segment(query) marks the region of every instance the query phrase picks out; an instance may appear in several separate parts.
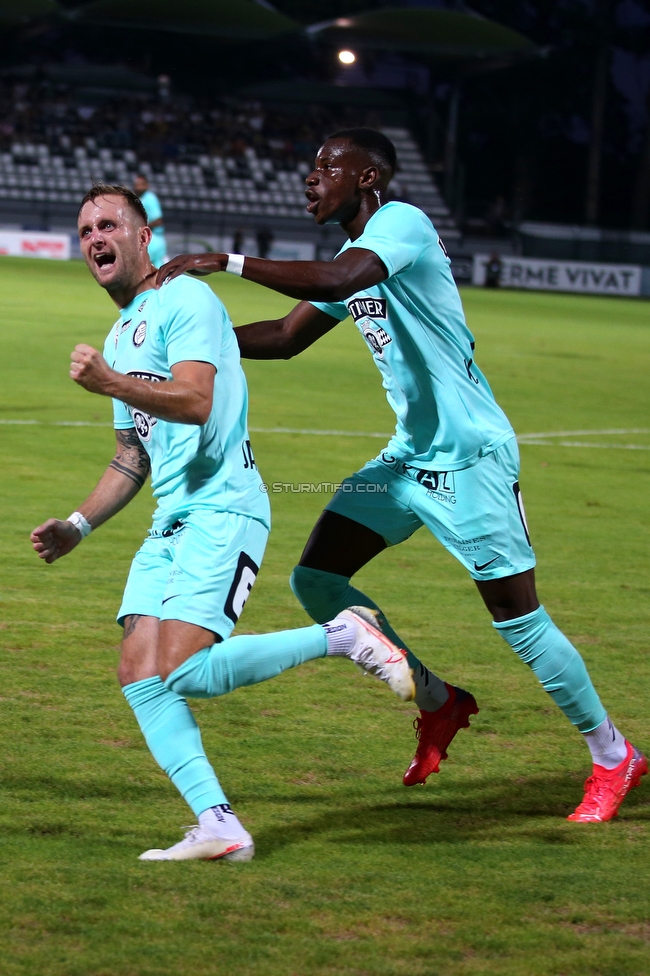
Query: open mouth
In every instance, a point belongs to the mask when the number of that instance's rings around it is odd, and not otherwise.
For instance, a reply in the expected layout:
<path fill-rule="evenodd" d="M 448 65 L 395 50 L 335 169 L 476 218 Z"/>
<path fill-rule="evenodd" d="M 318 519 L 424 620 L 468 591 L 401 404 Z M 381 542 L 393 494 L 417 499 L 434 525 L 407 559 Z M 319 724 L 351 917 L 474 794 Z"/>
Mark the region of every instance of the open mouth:
<path fill-rule="evenodd" d="M 318 207 L 320 200 L 319 196 L 311 189 L 307 189 L 305 192 L 308 202 L 307 209 L 306 207 L 308 213 L 313 214 Z"/>
<path fill-rule="evenodd" d="M 94 261 L 97 266 L 101 268 L 115 264 L 115 255 L 105 252 L 95 255 Z"/>

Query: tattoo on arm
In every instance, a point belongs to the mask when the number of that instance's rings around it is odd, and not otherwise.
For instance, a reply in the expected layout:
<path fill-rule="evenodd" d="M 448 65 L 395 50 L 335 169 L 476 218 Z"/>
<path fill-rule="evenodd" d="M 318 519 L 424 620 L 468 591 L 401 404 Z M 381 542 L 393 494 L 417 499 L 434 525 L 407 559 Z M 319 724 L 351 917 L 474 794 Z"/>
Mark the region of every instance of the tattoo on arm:
<path fill-rule="evenodd" d="M 149 457 L 134 429 L 116 430 L 116 437 L 118 446 L 115 456 L 109 466 L 129 478 L 137 485 L 138 489 L 142 487 L 149 473 L 150 467 Z"/>

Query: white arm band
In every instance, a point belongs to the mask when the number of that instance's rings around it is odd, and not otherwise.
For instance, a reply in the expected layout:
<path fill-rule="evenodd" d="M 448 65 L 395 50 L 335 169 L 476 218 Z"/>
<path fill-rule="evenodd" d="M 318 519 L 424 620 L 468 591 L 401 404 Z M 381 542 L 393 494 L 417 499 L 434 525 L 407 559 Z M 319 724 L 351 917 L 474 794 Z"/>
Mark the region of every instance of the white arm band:
<path fill-rule="evenodd" d="M 79 531 L 81 534 L 82 540 L 92 531 L 92 527 L 85 517 L 80 512 L 75 511 L 68 517 L 67 521 L 71 522 Z"/>
<path fill-rule="evenodd" d="M 229 253 L 225 271 L 236 275 L 241 276 L 243 271 L 244 266 L 245 256 L 241 254 L 237 254 Z"/>

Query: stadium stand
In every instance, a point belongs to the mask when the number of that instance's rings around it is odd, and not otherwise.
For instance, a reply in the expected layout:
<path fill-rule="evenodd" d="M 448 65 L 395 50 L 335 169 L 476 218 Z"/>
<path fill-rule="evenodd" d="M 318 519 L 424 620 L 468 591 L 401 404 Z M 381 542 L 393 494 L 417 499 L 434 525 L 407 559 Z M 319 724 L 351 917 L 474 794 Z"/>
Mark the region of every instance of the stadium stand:
<path fill-rule="evenodd" d="M 131 183 L 137 171 L 146 174 L 168 217 L 196 214 L 272 218 L 305 218 L 304 178 L 310 171 L 315 152 L 329 131 L 351 123 L 368 122 L 377 125 L 377 119 L 352 119 L 319 105 L 296 116 L 259 103 L 227 99 L 209 105 L 181 96 L 171 97 L 164 79 L 159 79 L 158 91 L 130 93 L 98 101 L 74 91 L 61 92 L 52 84 L 4 83 L 0 89 L 0 201 L 60 206 L 75 204 L 92 183 L 98 181 Z M 394 197 L 421 206 L 448 240 L 460 236 L 411 133 L 404 127 L 382 128 L 397 145 L 399 168 L 394 184 Z"/>

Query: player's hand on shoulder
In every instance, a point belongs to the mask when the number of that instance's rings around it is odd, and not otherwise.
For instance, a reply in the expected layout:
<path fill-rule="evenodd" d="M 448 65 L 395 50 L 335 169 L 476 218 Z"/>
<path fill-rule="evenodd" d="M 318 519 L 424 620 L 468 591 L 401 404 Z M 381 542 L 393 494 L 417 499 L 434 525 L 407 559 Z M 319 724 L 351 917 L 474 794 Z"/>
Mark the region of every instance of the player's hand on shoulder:
<path fill-rule="evenodd" d="M 208 252 L 199 254 L 185 255 L 179 255 L 168 262 L 159 269 L 156 278 L 156 287 L 160 287 L 180 275 L 186 273 L 198 276 L 206 275 L 224 270 L 228 255 Z"/>
<path fill-rule="evenodd" d="M 90 392 L 101 394 L 110 395 L 109 384 L 113 377 L 114 372 L 108 365 L 102 354 L 92 347 L 83 343 L 77 345 L 71 354 L 70 376 L 76 382 Z"/>
<path fill-rule="evenodd" d="M 33 530 L 30 536 L 33 548 L 41 559 L 43 559 L 49 564 L 73 550 L 82 540 L 81 532 L 70 521 L 51 518 L 41 525 Z"/>

